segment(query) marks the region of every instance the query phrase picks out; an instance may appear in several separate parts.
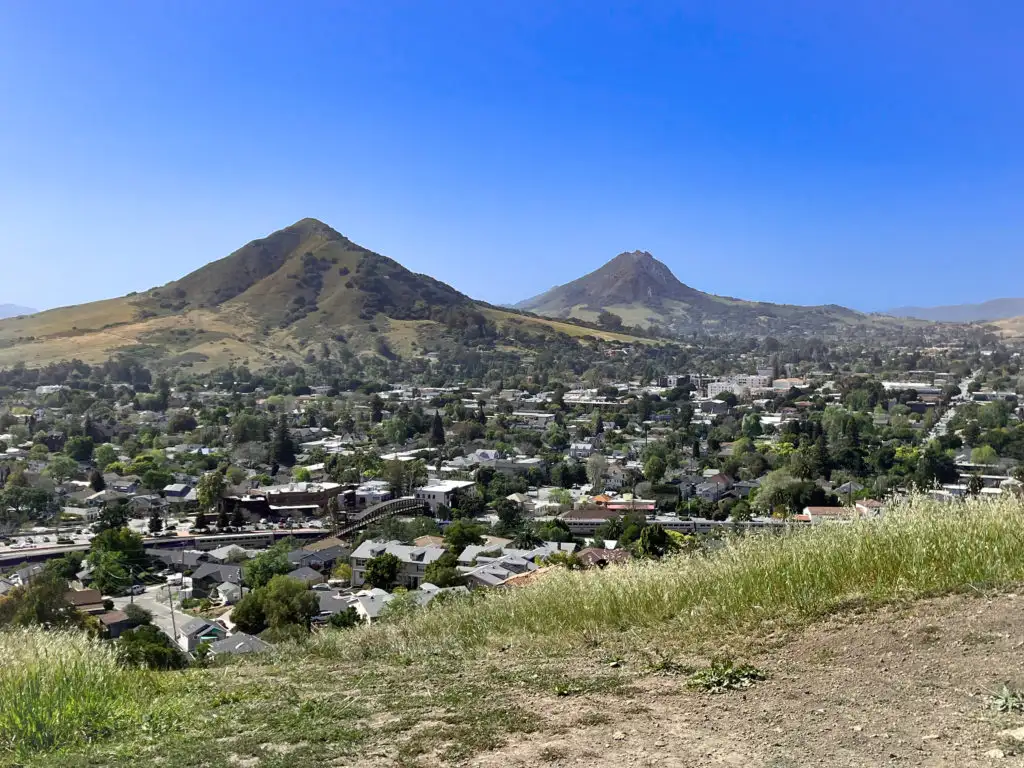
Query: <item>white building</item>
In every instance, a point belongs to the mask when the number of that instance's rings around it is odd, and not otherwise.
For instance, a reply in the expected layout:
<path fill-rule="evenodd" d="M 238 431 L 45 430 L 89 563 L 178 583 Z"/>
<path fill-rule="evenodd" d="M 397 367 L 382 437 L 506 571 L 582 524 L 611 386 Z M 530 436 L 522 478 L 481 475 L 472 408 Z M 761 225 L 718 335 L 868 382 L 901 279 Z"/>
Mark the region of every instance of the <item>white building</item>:
<path fill-rule="evenodd" d="M 426 502 L 432 512 L 436 513 L 439 506 L 444 505 L 450 508 L 458 492 L 475 492 L 475 482 L 466 480 L 438 480 L 431 484 L 415 490 L 414 495 L 416 499 Z"/>

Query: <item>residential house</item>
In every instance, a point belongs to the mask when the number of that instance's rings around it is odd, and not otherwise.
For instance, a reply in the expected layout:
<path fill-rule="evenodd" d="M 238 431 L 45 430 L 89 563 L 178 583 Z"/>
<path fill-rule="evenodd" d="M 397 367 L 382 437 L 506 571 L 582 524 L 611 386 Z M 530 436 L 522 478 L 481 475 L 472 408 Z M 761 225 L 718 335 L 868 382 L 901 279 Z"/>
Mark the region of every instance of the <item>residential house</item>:
<path fill-rule="evenodd" d="M 134 475 L 120 476 L 113 474 L 105 475 L 106 485 L 106 489 L 119 494 L 128 495 L 132 495 L 136 494 L 141 486 L 141 481 L 139 477 Z"/>
<path fill-rule="evenodd" d="M 416 588 L 422 583 L 427 565 L 441 557 L 447 550 L 443 547 L 418 547 L 404 545 L 397 541 L 381 542 L 367 539 L 352 554 L 350 560 L 352 571 L 351 583 L 353 587 L 361 587 L 365 582 L 365 571 L 368 560 L 386 554 L 391 554 L 397 557 L 401 563 L 401 568 L 396 582 L 409 588 Z"/>
<path fill-rule="evenodd" d="M 476 484 L 472 481 L 464 480 L 441 480 L 415 490 L 414 495 L 416 499 L 423 501 L 428 505 L 432 513 L 436 513 L 439 507 L 443 505 L 450 508 L 455 505 L 455 499 L 459 493 L 476 493 Z"/>
<path fill-rule="evenodd" d="M 71 605 L 79 611 L 90 615 L 94 615 L 102 613 L 106 610 L 103 604 L 103 599 L 101 594 L 98 590 L 92 589 L 86 589 L 84 590 L 70 590 L 65 593 L 65 600 Z"/>
<path fill-rule="evenodd" d="M 321 552 L 311 552 L 304 549 L 299 549 L 291 551 L 287 555 L 288 563 L 297 568 L 304 567 L 317 570 L 323 569 L 325 565 L 324 558 Z"/>
<path fill-rule="evenodd" d="M 136 624 L 130 620 L 126 613 L 120 610 L 104 612 L 97 617 L 104 631 L 104 634 L 111 639 L 115 639 L 121 636 L 125 632 L 134 628 Z"/>
<path fill-rule="evenodd" d="M 215 594 L 218 602 L 222 605 L 233 605 L 240 601 L 242 597 L 242 585 L 229 582 L 223 582 L 216 587 Z"/>
<path fill-rule="evenodd" d="M 182 650 L 191 653 L 203 642 L 212 643 L 224 639 L 227 635 L 227 631 L 220 625 L 197 617 L 181 626 L 178 631 L 177 643 Z"/>
<path fill-rule="evenodd" d="M 183 572 L 189 570 L 195 570 L 210 560 L 211 553 L 219 550 L 204 551 L 179 549 L 174 550 L 150 548 L 146 550 L 146 555 L 161 562 L 166 566 L 178 572 Z"/>
<path fill-rule="evenodd" d="M 568 454 L 570 458 L 577 460 L 584 460 L 590 457 L 593 453 L 595 449 L 593 443 L 589 442 L 575 442 L 570 444 Z"/>
<path fill-rule="evenodd" d="M 382 589 L 375 588 L 358 592 L 349 599 L 348 607 L 354 608 L 361 620 L 368 624 L 371 623 L 379 617 L 384 608 L 395 596 Z"/>
<path fill-rule="evenodd" d="M 204 552 L 208 557 L 209 561 L 220 564 L 227 563 L 233 560 L 248 559 L 248 554 L 245 549 L 235 544 L 231 544 Z"/>
<path fill-rule="evenodd" d="M 300 567 L 288 573 L 287 577 L 300 581 L 308 586 L 324 583 L 325 577 L 319 572 L 309 567 Z"/>
<path fill-rule="evenodd" d="M 209 649 L 211 654 L 215 656 L 230 654 L 264 653 L 273 650 L 273 646 L 254 636 L 241 632 L 236 632 L 230 636 L 211 643 Z"/>
<path fill-rule="evenodd" d="M 236 584 L 243 584 L 243 578 L 242 568 L 238 565 L 210 563 L 203 563 L 192 573 L 193 596 L 198 597 L 208 596 L 215 591 L 219 585 L 225 582 Z"/>
<path fill-rule="evenodd" d="M 44 569 L 44 565 L 40 563 L 36 563 L 28 565 L 17 570 L 12 574 L 11 581 L 18 586 L 26 586 L 36 577 L 42 573 Z"/>
<path fill-rule="evenodd" d="M 696 491 L 697 495 L 706 501 L 714 503 L 720 500 L 733 487 L 734 481 L 729 476 L 722 473 L 718 473 L 706 479 L 707 480 L 697 486 Z"/>
<path fill-rule="evenodd" d="M 467 566 L 487 560 L 494 560 L 506 557 L 516 557 L 531 561 L 542 560 L 557 552 L 572 553 L 577 548 L 575 543 L 544 542 L 542 545 L 528 550 L 512 548 L 508 546 L 490 544 L 480 545 L 470 545 L 463 550 L 457 558 L 459 565 Z"/>

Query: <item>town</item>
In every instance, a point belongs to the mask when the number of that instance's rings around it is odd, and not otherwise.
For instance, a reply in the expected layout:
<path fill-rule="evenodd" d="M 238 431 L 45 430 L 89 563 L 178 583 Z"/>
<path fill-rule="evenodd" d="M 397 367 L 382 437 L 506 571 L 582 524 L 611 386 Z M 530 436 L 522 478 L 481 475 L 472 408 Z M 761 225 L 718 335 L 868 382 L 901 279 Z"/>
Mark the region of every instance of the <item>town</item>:
<path fill-rule="evenodd" d="M 873 364 L 843 362 L 841 349 L 786 354 L 770 339 L 732 358 L 737 373 L 673 372 L 643 349 L 594 340 L 589 349 L 599 363 L 574 379 L 551 374 L 557 363 L 528 356 L 494 376 L 481 375 L 437 387 L 438 359 L 416 360 L 419 371 L 391 384 L 362 382 L 344 391 L 332 371 L 228 369 L 207 375 L 179 372 L 174 380 L 125 358 L 98 367 L 75 363 L 38 370 L 19 368 L 0 374 L 0 623 L 74 624 L 127 647 L 154 667 L 180 666 L 216 655 L 259 652 L 314 632 L 379 622 L 477 591 L 514 588 L 542 577 L 551 568 L 587 569 L 715 547 L 725 537 L 780 533 L 803 526 L 832 525 L 884 516 L 888 499 L 914 490 L 953 506 L 966 498 L 1021 494 L 1024 478 L 1020 353 L 978 333 L 935 345 L 927 354 L 873 353 Z M 643 376 L 628 376 L 634 365 L 643 365 Z"/>

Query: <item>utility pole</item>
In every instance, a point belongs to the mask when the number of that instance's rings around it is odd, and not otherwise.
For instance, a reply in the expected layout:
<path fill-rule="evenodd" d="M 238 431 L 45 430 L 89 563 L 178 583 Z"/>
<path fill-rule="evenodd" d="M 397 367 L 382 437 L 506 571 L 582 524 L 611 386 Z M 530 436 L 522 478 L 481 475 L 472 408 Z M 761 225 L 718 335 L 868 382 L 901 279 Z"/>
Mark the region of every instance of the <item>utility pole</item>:
<path fill-rule="evenodd" d="M 173 641 L 177 642 L 177 637 L 175 617 L 174 613 L 173 596 L 170 583 L 166 584 L 168 591 L 169 603 L 171 614 Z"/>
<path fill-rule="evenodd" d="M 130 583 L 129 587 L 130 597 L 130 603 L 134 605 L 134 587 L 135 583 L 134 578 L 134 566 L 131 566 L 129 570 L 130 570 Z"/>

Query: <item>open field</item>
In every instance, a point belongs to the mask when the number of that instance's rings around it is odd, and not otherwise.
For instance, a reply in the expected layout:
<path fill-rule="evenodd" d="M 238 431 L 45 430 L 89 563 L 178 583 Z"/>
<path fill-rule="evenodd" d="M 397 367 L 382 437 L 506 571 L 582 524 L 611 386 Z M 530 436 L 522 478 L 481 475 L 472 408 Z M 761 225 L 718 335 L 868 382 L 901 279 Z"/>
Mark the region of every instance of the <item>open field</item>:
<path fill-rule="evenodd" d="M 600 571 L 555 571 L 528 586 L 474 595 L 366 629 L 321 632 L 301 646 L 281 646 L 274 655 L 210 669 L 155 675 L 124 669 L 150 693 L 129 720 L 113 720 L 108 733 L 87 742 L 70 721 L 60 741 L 10 757 L 30 765 L 80 766 L 162 764 L 180 766 L 461 765 L 870 766 L 897 760 L 923 766 L 993 764 L 992 749 L 1009 756 L 1019 748 L 1002 729 L 1024 725 L 1021 713 L 995 711 L 988 697 L 1005 683 L 1024 685 L 1018 662 L 1024 619 L 1015 590 L 1024 580 L 1024 506 L 1010 498 L 949 507 L 918 499 L 899 504 L 884 520 L 730 540 L 719 550 Z M 720 653 L 751 662 L 768 676 L 747 690 L 712 695 L 687 686 L 689 675 Z M 31 661 L 23 653 L 5 684 L 14 687 Z M 32 698 L 20 696 L 7 721 L 15 723 Z M 8 746 L 19 733 L 7 727 Z"/>

